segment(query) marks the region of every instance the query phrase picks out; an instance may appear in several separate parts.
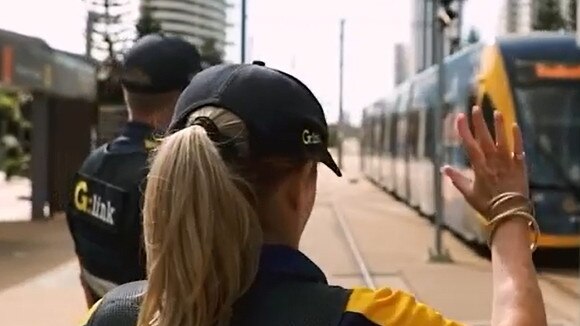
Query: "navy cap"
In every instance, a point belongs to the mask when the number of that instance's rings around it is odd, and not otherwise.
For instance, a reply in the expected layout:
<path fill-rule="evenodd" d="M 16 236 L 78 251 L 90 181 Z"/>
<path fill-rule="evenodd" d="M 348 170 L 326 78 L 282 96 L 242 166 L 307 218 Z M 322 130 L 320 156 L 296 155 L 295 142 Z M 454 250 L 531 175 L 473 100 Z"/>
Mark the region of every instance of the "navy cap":
<path fill-rule="evenodd" d="M 298 79 L 284 72 L 266 67 L 263 62 L 257 61 L 252 64 L 224 64 L 211 67 L 197 74 L 178 99 L 171 124 L 168 129 L 169 133 L 185 128 L 190 114 L 205 106 L 216 106 L 229 110 L 243 120 L 248 130 L 250 155 L 256 157 L 275 156 L 312 159 L 323 163 L 339 176 L 341 172 L 328 150 L 328 127 L 322 107 L 311 91 Z"/>
<path fill-rule="evenodd" d="M 177 37 L 171 37 L 158 34 L 151 34 L 140 38 L 126 54 L 123 63 L 121 81 L 123 86 L 130 92 L 143 93 L 159 93 L 171 91 L 181 91 L 186 87 L 193 76 L 201 70 L 201 64 L 200 55 L 195 46 Z"/>

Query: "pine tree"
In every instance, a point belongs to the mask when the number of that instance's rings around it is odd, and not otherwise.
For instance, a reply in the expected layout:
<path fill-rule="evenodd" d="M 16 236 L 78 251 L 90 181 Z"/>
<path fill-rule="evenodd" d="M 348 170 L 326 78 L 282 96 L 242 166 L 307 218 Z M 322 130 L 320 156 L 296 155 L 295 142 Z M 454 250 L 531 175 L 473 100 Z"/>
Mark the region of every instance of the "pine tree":
<path fill-rule="evenodd" d="M 566 21 L 562 16 L 561 11 L 560 4 L 558 0 L 544 0 L 536 2 L 537 8 L 537 15 L 532 29 L 537 30 L 554 31 L 566 28 Z"/>
<path fill-rule="evenodd" d="M 149 0 L 143 0 L 140 9 L 140 17 L 136 25 L 137 34 L 137 38 L 140 38 L 144 36 L 149 34 L 160 33 L 162 32 L 162 28 L 160 23 L 153 17 L 151 12 L 153 8 L 151 6 Z"/>
<path fill-rule="evenodd" d="M 207 66 L 211 66 L 216 65 L 223 63 L 223 58 L 224 54 L 221 50 L 217 49 L 216 45 L 217 41 L 212 38 L 206 38 L 204 42 L 200 49 L 201 58 L 203 63 Z"/>
<path fill-rule="evenodd" d="M 98 74 L 99 80 L 99 103 L 123 103 L 123 96 L 120 82 L 121 68 L 121 55 L 133 41 L 130 36 L 131 28 L 127 21 L 130 10 L 131 0 L 85 0 L 89 5 L 89 17 L 92 21 L 86 36 L 91 46 L 89 50 L 93 57 L 101 61 Z"/>
<path fill-rule="evenodd" d="M 112 59 L 119 59 L 121 53 L 132 41 L 128 36 L 130 28 L 126 20 L 130 12 L 130 7 L 131 0 L 87 0 L 89 7 L 90 17 L 93 21 L 91 25 L 91 30 L 87 31 L 86 37 L 91 39 L 92 49 L 93 57 L 99 58 Z"/>

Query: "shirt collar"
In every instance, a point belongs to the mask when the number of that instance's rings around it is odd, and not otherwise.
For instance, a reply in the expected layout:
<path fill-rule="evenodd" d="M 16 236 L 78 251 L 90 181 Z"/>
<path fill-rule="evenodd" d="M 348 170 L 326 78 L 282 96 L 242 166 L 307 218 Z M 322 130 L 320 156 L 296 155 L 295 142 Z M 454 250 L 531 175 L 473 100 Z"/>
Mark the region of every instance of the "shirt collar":
<path fill-rule="evenodd" d="M 300 251 L 287 246 L 279 245 L 264 245 L 261 252 L 259 268 L 257 279 L 269 279 L 288 278 L 310 282 L 323 283 L 327 284 L 326 277 L 319 267 Z"/>
<path fill-rule="evenodd" d="M 141 139 L 149 136 L 153 134 L 155 130 L 151 125 L 139 122 L 133 121 L 129 121 L 124 127 L 121 134 L 126 137 L 131 138 L 137 138 Z"/>

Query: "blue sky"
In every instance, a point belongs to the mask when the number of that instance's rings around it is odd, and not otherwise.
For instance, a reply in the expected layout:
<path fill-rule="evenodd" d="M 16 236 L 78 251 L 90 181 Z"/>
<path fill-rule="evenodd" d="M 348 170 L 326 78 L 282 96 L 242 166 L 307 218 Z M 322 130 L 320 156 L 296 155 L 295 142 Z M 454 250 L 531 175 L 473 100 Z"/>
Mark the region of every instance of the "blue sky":
<path fill-rule="evenodd" d="M 346 18 L 344 88 L 344 107 L 353 121 L 358 121 L 363 107 L 389 91 L 393 82 L 393 44 L 397 42 L 410 42 L 411 5 L 414 0 L 304 0 L 248 0 L 247 60 L 258 59 L 265 61 L 267 65 L 290 72 L 305 82 L 317 96 L 325 108 L 329 121 L 336 121 L 338 114 L 338 75 L 339 19 Z M 18 0 L 10 3 L 10 15 L 3 14 L 0 20 L 0 28 L 11 30 L 44 38 L 52 47 L 79 53 L 84 50 L 84 30 L 85 6 L 82 0 Z M 465 15 L 466 26 L 473 25 L 480 29 L 485 40 L 492 40 L 495 34 L 501 0 L 467 0 Z M 236 62 L 240 60 L 239 40 L 240 36 L 240 0 L 231 0 L 232 6 L 229 13 L 229 19 L 233 26 L 228 32 L 228 39 L 234 44 L 227 48 L 226 59 Z"/>

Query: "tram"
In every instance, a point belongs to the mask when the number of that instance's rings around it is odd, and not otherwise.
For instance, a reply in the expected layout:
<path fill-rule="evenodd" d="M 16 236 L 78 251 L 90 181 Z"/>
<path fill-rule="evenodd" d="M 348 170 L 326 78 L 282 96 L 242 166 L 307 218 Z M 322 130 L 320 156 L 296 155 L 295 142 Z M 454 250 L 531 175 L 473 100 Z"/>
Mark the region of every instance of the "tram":
<path fill-rule="evenodd" d="M 580 247 L 580 49 L 576 43 L 575 35 L 556 33 L 539 33 L 522 36 L 499 37 L 493 45 L 477 44 L 467 47 L 444 60 L 445 90 L 442 117 L 442 134 L 437 138 L 433 131 L 434 109 L 438 103 L 438 66 L 430 67 L 396 87 L 393 92 L 364 109 L 361 145 L 361 169 L 369 179 L 424 215 L 433 216 L 435 212 L 434 191 L 434 157 L 436 141 L 441 145 L 443 164 L 450 164 L 471 173 L 470 166 L 453 123 L 460 112 L 470 114 L 472 106 L 476 104 L 482 108 L 486 122 L 493 134 L 493 110 L 502 111 L 508 126 L 517 121 L 524 135 L 526 157 L 530 179 L 530 193 L 535 206 L 542 235 L 538 243 L 540 247 L 565 248 Z M 481 244 L 486 244 L 487 231 L 477 214 L 463 199 L 447 178 L 443 178 L 442 187 L 444 225 L 468 241 Z"/>

